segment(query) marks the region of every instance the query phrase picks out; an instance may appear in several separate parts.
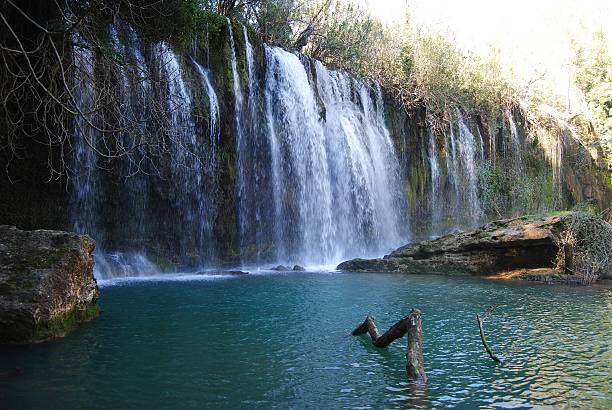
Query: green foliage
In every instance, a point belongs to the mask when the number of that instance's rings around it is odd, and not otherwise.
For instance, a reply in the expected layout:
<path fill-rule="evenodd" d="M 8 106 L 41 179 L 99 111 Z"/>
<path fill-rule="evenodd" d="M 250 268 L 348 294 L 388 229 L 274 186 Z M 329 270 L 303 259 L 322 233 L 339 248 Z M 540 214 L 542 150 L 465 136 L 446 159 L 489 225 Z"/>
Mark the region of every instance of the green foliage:
<path fill-rule="evenodd" d="M 574 44 L 575 81 L 584 94 L 586 102 L 595 122 L 596 129 L 602 136 L 602 145 L 606 151 L 608 164 L 612 165 L 612 54 L 603 32 L 599 31 L 594 33 L 591 43 L 584 45 Z"/>
<path fill-rule="evenodd" d="M 200 9 L 195 12 L 194 25 L 194 29 L 196 33 L 205 33 L 216 34 L 222 31 L 227 29 L 227 23 L 226 19 L 222 16 L 218 14 L 208 10 Z"/>
<path fill-rule="evenodd" d="M 169 40 L 176 44 L 182 44 L 190 40 L 196 27 L 196 22 L 203 7 L 203 2 L 199 0 L 167 0 L 156 2 L 145 0 L 120 0 L 117 9 L 121 18 L 127 21 L 143 35 L 149 41 Z M 98 0 L 101 4 L 98 9 L 103 10 L 107 5 L 107 0 Z"/>
<path fill-rule="evenodd" d="M 291 23 L 297 15 L 299 11 L 296 0 L 262 0 L 260 5 L 253 12 L 253 20 L 258 33 L 261 37 L 263 41 L 271 44 L 288 45 L 292 44 L 293 32 Z"/>
<path fill-rule="evenodd" d="M 360 64 L 370 58 L 374 46 L 383 35 L 383 29 L 381 23 L 370 16 L 368 12 L 354 4 L 337 0 L 332 2 L 324 9 L 325 13 L 319 20 L 310 37 L 304 51 L 311 56 L 333 66 L 357 71 Z"/>
<path fill-rule="evenodd" d="M 481 167 L 479 179 L 480 185 L 480 197 L 483 206 L 486 212 L 495 214 L 499 216 L 504 215 L 506 203 L 512 189 L 512 180 L 502 169 L 492 167 L 488 162 Z"/>
<path fill-rule="evenodd" d="M 431 110 L 435 112 L 442 112 L 447 111 L 449 107 L 460 105 L 465 109 L 475 111 L 493 112 L 499 109 L 506 100 L 516 94 L 501 62 L 499 51 L 492 49 L 488 55 L 484 57 L 471 53 L 466 53 L 462 51 L 446 37 L 438 33 L 416 32 L 408 33 L 409 39 L 404 45 L 401 64 L 405 76 L 410 81 L 407 87 L 414 87 L 417 96 L 423 99 Z"/>
<path fill-rule="evenodd" d="M 479 169 L 479 195 L 485 212 L 501 217 L 510 214 L 538 213 L 553 210 L 557 207 L 558 192 L 554 179 L 549 173 L 542 170 L 531 170 L 531 172 L 513 172 L 510 163 L 503 167 L 493 167 L 490 163 L 486 163 Z"/>

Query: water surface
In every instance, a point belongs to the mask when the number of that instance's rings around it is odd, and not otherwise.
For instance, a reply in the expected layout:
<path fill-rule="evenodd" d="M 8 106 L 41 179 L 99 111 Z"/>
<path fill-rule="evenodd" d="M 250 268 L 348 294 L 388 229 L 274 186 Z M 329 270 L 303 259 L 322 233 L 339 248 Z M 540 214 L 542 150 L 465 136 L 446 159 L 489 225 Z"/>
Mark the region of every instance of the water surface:
<path fill-rule="evenodd" d="M 481 279 L 381 274 L 349 274 L 293 273 L 199 280 L 121 282 L 101 288 L 102 317 L 63 339 L 35 346 L 0 348 L 0 372 L 19 366 L 23 374 L 0 378 L 0 409 L 216 408 L 220 407 L 303 408 L 410 408 L 414 407 L 515 408 L 552 405 L 591 408 L 612 408 L 609 385 L 612 378 L 610 288 L 600 287 L 589 288 L 486 281 Z M 372 347 L 367 336 L 353 337 L 347 335 L 369 313 L 375 314 L 381 332 L 415 307 L 422 309 L 428 389 L 417 389 L 407 383 L 405 369 L 405 339 L 398 340 L 386 350 Z M 475 315 L 493 303 L 501 304 L 485 327 L 492 349 L 506 360 L 501 366 L 489 359 L 480 342 Z"/>

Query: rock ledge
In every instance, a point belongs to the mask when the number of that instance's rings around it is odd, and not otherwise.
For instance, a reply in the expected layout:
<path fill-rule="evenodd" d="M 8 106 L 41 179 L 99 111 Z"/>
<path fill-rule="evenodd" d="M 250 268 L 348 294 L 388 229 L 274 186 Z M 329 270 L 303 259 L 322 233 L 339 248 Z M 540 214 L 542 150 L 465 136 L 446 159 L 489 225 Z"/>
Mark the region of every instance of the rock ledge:
<path fill-rule="evenodd" d="M 476 230 L 446 235 L 436 239 L 406 245 L 380 259 L 355 259 L 341 263 L 336 269 L 345 271 L 368 272 L 391 272 L 476 275 L 492 275 L 500 273 L 521 270 L 527 273 L 534 269 L 543 269 L 554 270 L 558 248 L 558 239 L 573 214 L 549 216 L 527 216 L 490 222 Z"/>

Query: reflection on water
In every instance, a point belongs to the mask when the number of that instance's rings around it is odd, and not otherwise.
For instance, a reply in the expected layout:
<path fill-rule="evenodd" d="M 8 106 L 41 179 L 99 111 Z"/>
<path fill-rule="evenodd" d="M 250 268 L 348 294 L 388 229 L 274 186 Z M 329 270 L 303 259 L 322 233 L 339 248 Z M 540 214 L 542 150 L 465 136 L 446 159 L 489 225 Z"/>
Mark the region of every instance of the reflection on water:
<path fill-rule="evenodd" d="M 611 305 L 612 291 L 607 287 L 588 288 L 493 282 L 478 279 L 372 274 L 334 274 L 292 273 L 201 280 L 126 283 L 102 288 L 102 317 L 94 323 L 84 326 L 68 338 L 39 346 L 0 348 L 0 374 L 18 366 L 23 372 L 0 378 L 0 408 L 177 408 L 230 407 L 435 408 L 455 406 L 463 408 L 518 408 L 544 405 L 595 408 L 612 408 L 609 385 L 612 374 L 610 335 L 612 331 Z M 425 361 L 429 384 L 424 388 L 407 383 L 405 368 L 406 339 L 397 341 L 387 349 L 374 348 L 367 337 L 350 337 L 349 332 L 369 313 L 376 315 L 379 328 L 383 332 L 414 307 L 423 311 Z M 500 304 L 486 324 L 487 337 L 494 351 L 505 359 L 501 366 L 489 359 L 480 341 L 475 315 L 493 303 Z"/>

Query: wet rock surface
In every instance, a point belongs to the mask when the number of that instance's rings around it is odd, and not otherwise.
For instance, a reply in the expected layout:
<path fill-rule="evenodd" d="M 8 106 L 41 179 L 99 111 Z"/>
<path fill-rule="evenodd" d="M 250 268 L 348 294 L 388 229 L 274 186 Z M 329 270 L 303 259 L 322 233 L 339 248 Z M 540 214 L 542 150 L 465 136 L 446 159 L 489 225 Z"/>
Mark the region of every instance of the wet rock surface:
<path fill-rule="evenodd" d="M 11 226 L 0 225 L 0 343 L 14 344 L 39 342 L 66 335 L 81 323 L 91 320 L 99 315 L 99 308 L 97 304 L 99 292 L 93 273 L 93 252 L 96 242 L 88 236 L 60 231 L 43 230 L 23 231 Z"/>

